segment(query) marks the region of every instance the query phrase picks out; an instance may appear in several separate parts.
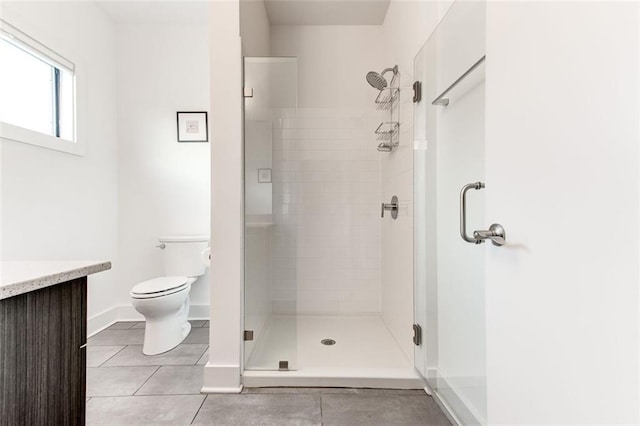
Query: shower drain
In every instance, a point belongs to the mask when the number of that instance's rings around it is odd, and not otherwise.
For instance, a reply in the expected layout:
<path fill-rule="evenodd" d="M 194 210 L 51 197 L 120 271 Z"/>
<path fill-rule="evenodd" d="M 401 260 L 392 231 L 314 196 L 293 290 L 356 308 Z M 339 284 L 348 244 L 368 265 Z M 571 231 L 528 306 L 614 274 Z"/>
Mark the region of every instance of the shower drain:
<path fill-rule="evenodd" d="M 320 342 L 324 345 L 329 345 L 327 346 L 335 345 L 336 341 L 332 339 L 324 339 Z"/>

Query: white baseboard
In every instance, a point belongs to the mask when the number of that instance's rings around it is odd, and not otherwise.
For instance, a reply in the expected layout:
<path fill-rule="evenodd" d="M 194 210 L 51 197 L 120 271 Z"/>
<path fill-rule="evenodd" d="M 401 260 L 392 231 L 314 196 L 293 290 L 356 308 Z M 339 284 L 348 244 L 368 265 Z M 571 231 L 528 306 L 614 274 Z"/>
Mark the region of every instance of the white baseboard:
<path fill-rule="evenodd" d="M 90 337 L 105 329 L 116 322 L 121 321 L 144 321 L 144 317 L 140 314 L 130 305 L 120 305 L 88 318 L 87 325 L 87 337 Z M 189 315 L 189 319 L 196 320 L 209 320 L 209 305 L 191 305 Z"/>
<path fill-rule="evenodd" d="M 440 397 L 437 392 L 432 392 L 431 396 L 452 425 L 456 426 L 460 426 L 464 424 L 457 417 L 451 408 L 446 401 L 441 398 Z"/>
<path fill-rule="evenodd" d="M 118 308 L 114 307 L 101 313 L 88 318 L 87 323 L 87 336 L 88 338 L 94 335 L 108 327 L 114 323 L 118 320 L 117 309 Z"/>
<path fill-rule="evenodd" d="M 240 385 L 240 386 L 236 388 L 232 387 L 228 388 L 212 387 L 202 387 L 201 389 L 201 393 L 207 394 L 224 393 L 231 393 L 236 394 L 241 393 L 243 389 L 243 385 Z"/>

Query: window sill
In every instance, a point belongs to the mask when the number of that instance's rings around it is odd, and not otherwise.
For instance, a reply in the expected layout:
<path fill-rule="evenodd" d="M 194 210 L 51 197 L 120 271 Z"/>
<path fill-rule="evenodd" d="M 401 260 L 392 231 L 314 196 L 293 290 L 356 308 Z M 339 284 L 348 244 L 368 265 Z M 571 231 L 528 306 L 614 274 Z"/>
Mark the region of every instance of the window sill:
<path fill-rule="evenodd" d="M 67 153 L 80 156 L 84 156 L 86 152 L 85 144 L 80 142 L 74 142 L 13 125 L 4 122 L 0 122 L 0 138 L 4 139 L 33 145 L 49 149 Z"/>

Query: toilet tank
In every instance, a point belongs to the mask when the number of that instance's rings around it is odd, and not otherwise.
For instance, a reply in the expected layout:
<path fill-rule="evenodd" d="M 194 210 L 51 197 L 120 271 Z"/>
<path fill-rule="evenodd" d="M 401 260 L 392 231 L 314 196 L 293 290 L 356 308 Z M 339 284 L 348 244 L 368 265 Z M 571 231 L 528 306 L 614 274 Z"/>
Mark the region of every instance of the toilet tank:
<path fill-rule="evenodd" d="M 159 237 L 160 244 L 164 244 L 163 255 L 163 260 L 164 272 L 166 276 L 180 276 L 195 277 L 204 275 L 206 268 L 202 253 L 209 245 L 209 236 L 174 236 L 172 237 Z"/>

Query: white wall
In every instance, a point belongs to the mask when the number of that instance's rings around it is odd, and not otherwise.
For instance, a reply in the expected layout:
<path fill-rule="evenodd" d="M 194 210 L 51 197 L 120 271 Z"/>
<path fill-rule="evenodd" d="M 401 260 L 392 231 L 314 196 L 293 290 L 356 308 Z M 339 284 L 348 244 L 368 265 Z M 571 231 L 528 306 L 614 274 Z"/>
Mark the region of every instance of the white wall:
<path fill-rule="evenodd" d="M 414 80 L 414 58 L 438 23 L 442 15 L 438 9 L 441 2 L 391 0 L 382 28 L 384 47 L 381 57 L 385 58 L 384 67 L 398 65 L 399 69 L 401 89 L 399 106 L 400 136 L 400 144 L 397 150 L 388 154 L 381 153 L 381 194 L 383 202 L 389 202 L 393 194 L 398 196 L 400 208 L 398 219 L 394 221 L 385 219 L 382 223 L 382 311 L 385 322 L 389 327 L 407 356 L 413 360 L 412 325 L 414 321 L 413 296 L 413 123 L 412 85 Z"/>
<path fill-rule="evenodd" d="M 212 250 L 211 275 L 211 314 L 210 341 L 215 343 L 211 346 L 205 372 L 203 392 L 239 392 L 242 388 L 240 380 L 243 344 L 241 340 L 243 307 L 243 209 L 242 99 L 239 95 L 242 89 L 242 48 L 240 36 L 240 24 L 239 1 L 235 1 L 215 2 L 210 3 L 209 37 L 210 60 L 211 122 L 217 124 L 210 129 L 212 144 L 211 154 L 212 184 L 211 246 Z"/>
<path fill-rule="evenodd" d="M 586 424 L 638 423 L 638 210 L 638 88 L 638 4 L 601 2 L 489 2 L 487 8 L 487 51 L 486 218 L 505 227 L 508 245 L 489 249 L 487 260 L 487 335 L 488 419 L 493 424 Z"/>
<path fill-rule="evenodd" d="M 77 94 L 84 106 L 78 113 L 83 132 L 78 136 L 86 140 L 87 151 L 85 156 L 77 156 L 5 140 L 1 141 L 2 167 L 2 260 L 16 260 L 103 259 L 113 261 L 113 270 L 89 276 L 88 311 L 89 318 L 110 308 L 116 303 L 117 273 L 119 266 L 117 248 L 117 182 L 116 48 L 113 26 L 100 10 L 90 3 L 72 2 L 2 2 L 2 18 L 74 62 L 78 68 Z"/>
<path fill-rule="evenodd" d="M 275 56 L 294 56 L 298 63 L 298 108 L 293 115 L 287 111 L 274 127 L 274 213 L 276 221 L 272 243 L 273 266 L 272 291 L 274 312 L 290 312 L 290 302 L 295 302 L 297 313 L 332 314 L 346 314 L 380 312 L 380 167 L 374 131 L 385 115 L 376 112 L 374 101 L 377 92 L 368 85 L 365 79 L 367 71 L 382 69 L 384 59 L 380 51 L 382 32 L 380 26 L 273 26 L 271 30 L 271 53 Z"/>
<path fill-rule="evenodd" d="M 371 70 L 380 70 L 386 63 L 381 51 L 384 40 L 380 26 L 271 26 L 271 56 L 296 56 L 298 60 L 298 106 L 302 108 L 365 108 L 369 111 L 375 111 L 374 99 L 377 93 L 367 83 L 365 79 L 366 73 Z"/>
<path fill-rule="evenodd" d="M 280 119 L 280 127 L 274 131 L 274 177 L 275 223 L 272 245 L 274 258 L 272 285 L 273 311 L 277 313 L 292 312 L 286 301 L 295 301 L 296 313 L 331 314 L 376 313 L 380 311 L 380 268 L 379 159 L 371 133 L 377 124 L 361 111 L 348 111 L 332 108 L 319 109 L 305 108 L 296 110 L 296 116 Z"/>
<path fill-rule="evenodd" d="M 177 235 L 209 235 L 210 223 L 210 143 L 178 143 L 176 133 L 176 111 L 209 111 L 209 54 L 207 25 L 121 24 L 117 27 L 118 66 L 117 81 L 118 105 L 119 246 L 121 272 L 118 290 L 119 305 L 130 306 L 129 291 L 136 283 L 162 275 L 162 251 L 156 247 L 158 236 Z M 190 294 L 191 317 L 208 317 L 209 293 L 209 271 L 194 284 Z M 210 128 L 216 122 L 209 119 Z"/>
<path fill-rule="evenodd" d="M 240 26 L 240 32 L 242 40 L 242 44 L 243 56 L 269 56 L 270 44 L 270 30 L 268 18 L 264 2 L 264 0 L 239 0 Z"/>
<path fill-rule="evenodd" d="M 212 204 L 211 227 L 212 231 L 211 296 L 211 315 L 210 342 L 217 342 L 210 349 L 210 360 L 206 366 L 203 390 L 207 392 L 239 392 L 242 388 L 240 378 L 244 346 L 241 338 L 244 310 L 243 302 L 244 262 L 243 149 L 242 131 L 243 127 L 242 99 L 239 95 L 243 87 L 242 74 L 242 64 L 243 48 L 245 55 L 268 56 L 269 37 L 267 17 L 260 9 L 263 5 L 251 5 L 249 13 L 239 0 L 210 3 L 209 28 L 211 121 L 217 124 L 210 129 L 212 144 L 211 156 L 212 174 Z"/>

